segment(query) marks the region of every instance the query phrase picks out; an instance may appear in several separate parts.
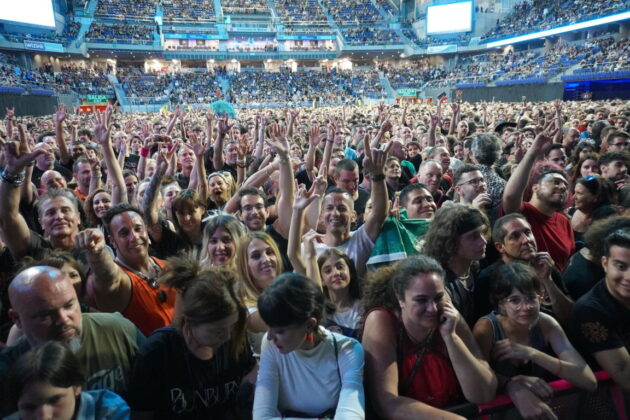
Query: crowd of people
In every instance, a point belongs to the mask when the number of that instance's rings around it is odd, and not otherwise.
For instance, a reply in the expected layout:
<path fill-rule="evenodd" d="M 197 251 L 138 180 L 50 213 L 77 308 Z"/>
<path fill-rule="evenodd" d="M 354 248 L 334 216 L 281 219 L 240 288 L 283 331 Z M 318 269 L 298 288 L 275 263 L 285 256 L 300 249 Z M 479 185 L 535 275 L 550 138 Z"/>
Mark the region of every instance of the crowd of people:
<path fill-rule="evenodd" d="M 312 0 L 297 2 L 290 0 L 276 0 L 274 3 L 276 9 L 281 17 L 283 24 L 291 26 L 296 24 L 302 26 L 309 27 L 315 22 L 319 25 L 328 26 L 327 18 L 318 2 L 316 0 Z"/>
<path fill-rule="evenodd" d="M 356 27 L 343 27 L 341 31 L 346 43 L 349 45 L 371 45 L 394 44 L 402 44 L 402 39 L 394 29 L 372 27 L 364 25 Z"/>
<path fill-rule="evenodd" d="M 160 6 L 163 8 L 163 18 L 165 22 L 196 23 L 214 22 L 216 19 L 213 0 L 193 0 L 189 2 L 182 0 L 161 0 Z"/>
<path fill-rule="evenodd" d="M 157 0 L 98 0 L 96 8 L 95 15 L 101 17 L 112 18 L 120 20 L 130 19 L 147 20 L 153 20 L 156 12 Z"/>
<path fill-rule="evenodd" d="M 589 393 L 597 389 L 596 371 L 604 370 L 623 391 L 630 391 L 628 336 L 630 325 L 630 235 L 628 167 L 630 163 L 630 107 L 626 101 L 468 104 L 458 90 L 452 103 L 239 110 L 236 118 L 177 107 L 170 113 L 121 114 L 111 105 L 103 113 L 72 115 L 61 105 L 52 116 L 20 116 L 8 107 L 0 133 L 4 144 L 0 177 L 1 340 L 7 345 L 0 353 L 0 385 L 7 388 L 1 411 L 21 420 L 34 411 L 57 409 L 61 420 L 92 412 L 95 418 L 124 419 L 132 415 L 151 419 L 232 418 L 463 418 L 447 409 L 461 403 L 484 404 L 500 394 L 507 395 L 523 418 L 555 419 L 551 380 L 562 379 Z M 260 75 L 246 74 L 263 90 L 280 88 Z M 333 89 L 311 79 L 316 89 Z M 293 81 L 286 72 L 282 84 Z"/>
<path fill-rule="evenodd" d="M 130 99 L 135 103 L 163 103 L 168 101 L 171 90 L 171 81 L 168 75 L 164 74 L 147 74 L 136 68 L 121 68 L 117 70 L 117 77 L 128 99 Z"/>
<path fill-rule="evenodd" d="M 269 3 L 265 0 L 221 0 L 221 7 L 224 14 L 260 14 L 269 13 Z"/>
<path fill-rule="evenodd" d="M 369 23 L 374 23 L 383 20 L 383 17 L 371 2 L 367 2 L 359 0 L 342 1 L 336 0 L 323 0 L 322 3 L 324 5 L 340 27 L 348 25 L 357 25 Z"/>
<path fill-rule="evenodd" d="M 601 2 L 591 2 L 584 0 L 555 0 L 551 2 L 540 0 L 526 0 L 519 4 L 516 4 L 509 14 L 501 20 L 497 20 L 496 25 L 483 36 L 485 41 L 522 33 L 553 28 L 625 11 L 630 6 L 630 2 L 626 0 L 611 3 Z"/>
<path fill-rule="evenodd" d="M 0 33 L 4 37 L 11 42 L 36 41 L 51 42 L 67 44 L 77 38 L 81 25 L 80 23 L 73 20 L 73 16 L 69 15 L 61 33 L 57 34 L 56 32 L 38 33 L 29 32 L 29 33 L 9 31 Z"/>
<path fill-rule="evenodd" d="M 88 31 L 85 36 L 87 42 L 109 42 L 140 44 L 150 44 L 154 41 L 155 26 L 148 24 L 130 24 L 119 21 L 116 23 L 107 23 L 96 21 L 92 22 Z"/>

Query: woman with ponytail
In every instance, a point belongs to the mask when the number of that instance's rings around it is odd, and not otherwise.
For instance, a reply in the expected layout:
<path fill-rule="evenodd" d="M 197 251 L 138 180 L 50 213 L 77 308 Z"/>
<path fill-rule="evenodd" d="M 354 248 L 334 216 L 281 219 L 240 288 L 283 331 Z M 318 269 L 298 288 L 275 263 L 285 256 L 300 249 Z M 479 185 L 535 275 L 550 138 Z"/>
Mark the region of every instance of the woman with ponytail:
<path fill-rule="evenodd" d="M 237 282 L 234 272 L 221 268 L 202 268 L 196 261 L 184 258 L 174 257 L 167 261 L 169 270 L 165 270 L 159 281 L 177 290 L 181 297 L 181 315 L 175 319 L 174 326 L 163 328 L 154 332 L 137 354 L 132 376 L 128 400 L 135 417 L 143 419 L 217 419 L 238 417 L 240 412 L 251 412 L 251 402 L 247 402 L 257 370 L 257 364 L 247 343 L 246 332 L 247 312 L 236 291 Z"/>

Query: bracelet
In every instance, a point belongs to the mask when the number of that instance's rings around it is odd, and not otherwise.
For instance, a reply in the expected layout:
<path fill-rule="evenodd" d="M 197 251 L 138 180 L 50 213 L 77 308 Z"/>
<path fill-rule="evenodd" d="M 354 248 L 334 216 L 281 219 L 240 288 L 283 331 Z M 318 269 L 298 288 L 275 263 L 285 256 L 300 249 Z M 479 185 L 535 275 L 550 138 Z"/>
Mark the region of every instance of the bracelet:
<path fill-rule="evenodd" d="M 2 180 L 7 183 L 14 186 L 19 186 L 24 180 L 25 176 L 25 172 L 23 171 L 20 172 L 16 174 L 11 174 L 6 171 L 4 171 L 1 176 Z"/>
<path fill-rule="evenodd" d="M 246 159 L 242 159 L 242 160 L 237 159 L 236 162 L 238 164 L 244 164 L 246 163 Z"/>
<path fill-rule="evenodd" d="M 382 181 L 385 179 L 385 175 L 383 174 L 378 174 L 376 175 L 370 174 L 370 177 L 371 181 L 375 181 L 377 182 Z"/>
<path fill-rule="evenodd" d="M 146 147 L 142 147 L 140 150 L 140 156 L 145 158 L 149 156 L 150 150 L 150 149 Z"/>
<path fill-rule="evenodd" d="M 237 161 L 237 167 L 240 168 L 247 168 L 248 165 L 244 163 L 238 163 Z"/>

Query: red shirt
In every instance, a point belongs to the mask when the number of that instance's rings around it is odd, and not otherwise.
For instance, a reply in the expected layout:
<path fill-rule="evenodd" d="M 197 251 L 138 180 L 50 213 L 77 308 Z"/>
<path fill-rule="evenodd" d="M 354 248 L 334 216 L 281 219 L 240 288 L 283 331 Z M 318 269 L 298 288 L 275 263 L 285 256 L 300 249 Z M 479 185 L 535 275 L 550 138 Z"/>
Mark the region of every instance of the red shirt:
<path fill-rule="evenodd" d="M 530 224 L 532 228 L 532 232 L 536 240 L 538 251 L 547 252 L 550 254 L 554 261 L 558 270 L 562 272 L 576 248 L 574 234 L 569 219 L 563 214 L 559 212 L 554 212 L 552 216 L 548 216 L 542 213 L 531 204 L 527 202 L 523 202 L 519 210 Z M 502 203 L 499 208 L 499 217 L 504 215 Z"/>

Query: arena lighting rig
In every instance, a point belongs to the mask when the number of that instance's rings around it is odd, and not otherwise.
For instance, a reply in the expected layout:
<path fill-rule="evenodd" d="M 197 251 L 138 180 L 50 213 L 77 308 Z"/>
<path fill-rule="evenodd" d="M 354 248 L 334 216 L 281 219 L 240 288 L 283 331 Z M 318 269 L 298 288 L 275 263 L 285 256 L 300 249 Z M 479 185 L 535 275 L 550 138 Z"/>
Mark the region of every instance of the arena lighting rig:
<path fill-rule="evenodd" d="M 493 48 L 517 43 L 550 36 L 568 32 L 587 28 L 620 21 L 630 18 L 630 11 L 624 12 L 604 17 L 590 20 L 574 24 L 567 25 L 551 29 L 524 35 L 487 43 L 485 48 Z"/>

